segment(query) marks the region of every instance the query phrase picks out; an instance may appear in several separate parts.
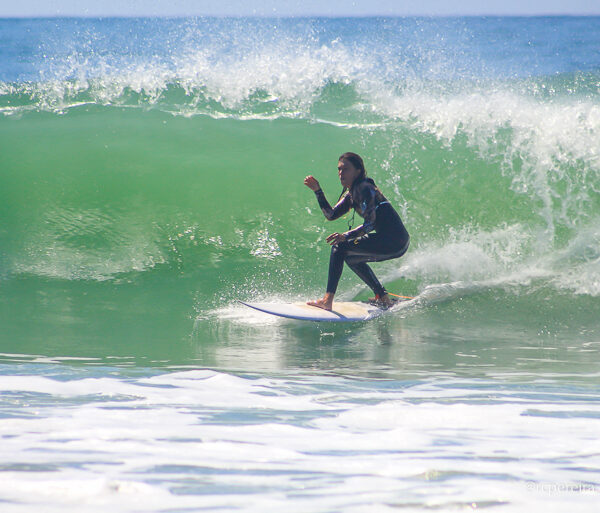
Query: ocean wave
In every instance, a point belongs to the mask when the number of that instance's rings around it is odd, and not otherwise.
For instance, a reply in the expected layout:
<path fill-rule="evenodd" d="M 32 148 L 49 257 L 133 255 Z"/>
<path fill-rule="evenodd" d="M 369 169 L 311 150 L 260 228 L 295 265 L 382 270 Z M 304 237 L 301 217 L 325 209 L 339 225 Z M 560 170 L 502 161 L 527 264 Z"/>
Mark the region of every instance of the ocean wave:
<path fill-rule="evenodd" d="M 223 260 L 267 263 L 282 272 L 311 257 L 324 228 L 314 228 L 310 235 L 287 218 L 297 216 L 307 199 L 291 186 L 312 165 L 324 166 L 324 155 L 353 148 L 366 156 L 374 177 L 401 212 L 414 241 L 401 270 L 420 287 L 436 282 L 481 282 L 503 276 L 527 275 L 537 266 L 551 273 L 566 268 L 553 282 L 562 289 L 598 295 L 596 259 L 577 260 L 570 252 L 576 253 L 582 232 L 596 240 L 595 222 L 600 212 L 600 81 L 596 70 L 538 74 L 485 73 L 477 56 L 460 54 L 457 40 L 446 50 L 439 38 L 422 36 L 415 45 L 396 45 L 403 34 L 416 35 L 418 24 L 406 33 L 400 21 L 390 22 L 395 33 L 370 42 L 370 37 L 332 37 L 317 24 L 271 31 L 262 21 L 234 21 L 247 29 L 255 23 L 257 32 L 236 36 L 230 27 L 221 35 L 213 26 L 207 34 L 190 22 L 180 43 L 172 35 L 154 38 L 147 52 L 139 42 L 112 47 L 97 34 L 82 34 L 86 44 L 44 45 L 49 57 L 31 79 L 0 82 L 0 122 L 4 130 L 21 132 L 20 154 L 36 156 L 29 179 L 43 197 L 52 198 L 38 208 L 37 219 L 1 259 L 10 272 L 71 280 L 111 280 L 127 273 L 178 272 L 198 264 L 218 268 Z M 196 205 L 185 194 L 201 173 L 215 178 L 215 186 L 233 206 L 250 204 L 249 210 L 229 212 L 228 205 Z M 238 176 L 228 171 L 242 161 L 245 173 L 267 189 L 249 194 L 232 185 Z M 36 153 L 52 133 L 40 136 L 35 124 L 43 122 L 66 131 L 42 153 Z M 126 203 L 119 212 L 109 196 L 118 177 L 129 176 L 120 189 Z M 69 201 L 83 186 L 100 207 Z M 60 151 L 64 162 L 75 161 L 64 173 L 62 160 L 46 169 L 47 157 Z M 163 195 L 175 181 L 168 174 L 181 168 L 177 191 Z M 185 235 L 190 228 L 205 260 L 192 255 L 200 250 Z M 94 171 L 82 179 L 78 171 L 92 162 Z M 169 209 L 183 211 L 180 219 L 163 213 Z M 285 198 L 273 208 L 265 198 Z M 244 278 L 228 267 L 231 281 Z M 90 153 L 91 158 L 78 160 L 74 156 Z M 9 232 L 16 232 L 15 223 L 7 222 Z M 162 204 L 157 213 L 147 205 Z M 301 219 L 314 227 L 318 221 Z M 209 227 L 198 228 L 201 218 Z"/>

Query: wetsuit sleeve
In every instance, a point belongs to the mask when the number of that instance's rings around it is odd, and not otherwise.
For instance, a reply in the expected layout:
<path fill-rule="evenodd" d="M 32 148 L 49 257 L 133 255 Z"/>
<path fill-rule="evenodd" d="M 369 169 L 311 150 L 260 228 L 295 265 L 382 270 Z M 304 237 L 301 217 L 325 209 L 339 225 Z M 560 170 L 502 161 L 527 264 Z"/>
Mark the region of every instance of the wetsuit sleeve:
<path fill-rule="evenodd" d="M 374 188 L 369 186 L 364 186 L 359 192 L 359 207 L 362 212 L 362 216 L 364 219 L 364 223 L 356 228 L 345 233 L 346 239 L 349 240 L 355 239 L 375 230 L 376 210 L 378 205 L 376 192 Z"/>
<path fill-rule="evenodd" d="M 334 220 L 338 218 L 348 212 L 351 206 L 351 199 L 349 194 L 347 194 L 332 208 L 326 198 L 322 189 L 318 189 L 315 193 L 320 207 L 327 220 Z"/>

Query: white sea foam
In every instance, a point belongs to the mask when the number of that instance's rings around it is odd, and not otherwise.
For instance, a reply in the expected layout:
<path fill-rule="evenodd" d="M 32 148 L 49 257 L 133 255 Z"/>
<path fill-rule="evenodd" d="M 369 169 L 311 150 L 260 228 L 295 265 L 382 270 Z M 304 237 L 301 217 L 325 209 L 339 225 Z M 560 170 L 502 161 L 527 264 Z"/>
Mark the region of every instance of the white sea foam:
<path fill-rule="evenodd" d="M 45 511 L 161 511 L 165 509 L 235 508 L 241 511 L 340 511 L 385 510 L 389 506 L 449 508 L 507 504 L 511 511 L 529 511 L 542 505 L 549 511 L 587 511 L 597 500 L 600 485 L 587 470 L 597 463 L 600 446 L 594 431 L 600 407 L 590 391 L 571 389 L 569 394 L 543 385 L 527 387 L 504 385 L 500 394 L 494 381 L 445 380 L 398 383 L 326 377 L 319 378 L 242 377 L 206 370 L 171 373 L 133 379 L 106 377 L 58 381 L 33 375 L 0 377 L 0 391 L 12 400 L 3 403 L 0 430 L 3 440 L 0 491 L 4 511 L 11 513 L 42 506 Z M 16 410 L 12 404 L 30 402 L 29 409 Z M 575 486 L 589 486 L 587 494 Z"/>
<path fill-rule="evenodd" d="M 590 215 L 591 193 L 596 194 L 600 188 L 600 107 L 594 101 L 578 98 L 564 98 L 553 101 L 540 101 L 511 90 L 507 86 L 480 92 L 435 96 L 423 92 L 401 95 L 387 95 L 375 94 L 375 104 L 391 115 L 406 121 L 419 130 L 432 134 L 449 145 L 460 134 L 466 135 L 469 143 L 486 159 L 501 158 L 503 171 L 512 179 L 512 187 L 516 192 L 537 198 L 541 204 L 540 214 L 545 221 L 552 237 L 557 223 L 570 227 L 577 227 Z"/>

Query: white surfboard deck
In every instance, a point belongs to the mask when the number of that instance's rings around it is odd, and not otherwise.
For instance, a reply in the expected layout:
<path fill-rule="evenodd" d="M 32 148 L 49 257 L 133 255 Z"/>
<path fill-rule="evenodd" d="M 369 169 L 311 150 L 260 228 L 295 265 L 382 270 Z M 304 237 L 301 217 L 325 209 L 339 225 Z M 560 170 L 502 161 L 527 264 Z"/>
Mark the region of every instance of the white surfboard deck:
<path fill-rule="evenodd" d="M 248 303 L 240 301 L 244 305 L 262 312 L 273 315 L 292 319 L 321 322 L 354 322 L 367 320 L 386 311 L 377 307 L 377 306 L 362 302 L 334 302 L 332 311 L 328 311 L 317 307 L 308 305 L 304 302 L 286 303 Z"/>

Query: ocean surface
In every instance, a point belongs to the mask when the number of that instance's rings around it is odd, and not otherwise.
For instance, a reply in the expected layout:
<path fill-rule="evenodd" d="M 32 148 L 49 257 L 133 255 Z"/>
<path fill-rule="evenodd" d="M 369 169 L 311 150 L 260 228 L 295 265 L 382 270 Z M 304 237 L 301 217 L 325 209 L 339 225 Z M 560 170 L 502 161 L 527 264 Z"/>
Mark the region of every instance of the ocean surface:
<path fill-rule="evenodd" d="M 474 18 L 0 19 L 0 511 L 5 512 L 381 512 L 404 511 L 593 512 L 600 500 L 600 17 Z M 315 174 L 331 202 L 338 198 L 337 157 L 348 150 L 363 155 L 368 172 L 401 215 L 411 235 L 411 248 L 402 259 L 372 265 L 390 291 L 417 298 L 369 322 L 344 324 L 303 323 L 271 317 L 243 307 L 237 300 L 307 300 L 323 294 L 327 274 L 329 233 L 346 229 L 347 218 L 327 223 L 302 178 Z M 339 289 L 339 299 L 366 299 L 371 292 L 346 268 Z"/>

